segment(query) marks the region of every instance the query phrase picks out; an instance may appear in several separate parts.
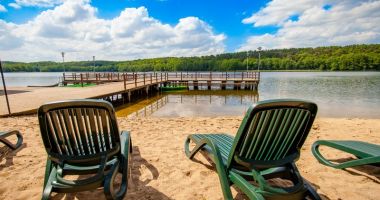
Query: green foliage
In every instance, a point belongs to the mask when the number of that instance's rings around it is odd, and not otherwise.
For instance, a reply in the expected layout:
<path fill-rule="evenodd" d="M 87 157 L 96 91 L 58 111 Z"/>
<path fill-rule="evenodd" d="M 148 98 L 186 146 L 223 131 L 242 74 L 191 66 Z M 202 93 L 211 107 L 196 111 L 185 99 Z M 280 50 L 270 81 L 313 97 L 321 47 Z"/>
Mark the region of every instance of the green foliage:
<path fill-rule="evenodd" d="M 353 45 L 341 47 L 339 46 L 307 48 L 274 49 L 261 51 L 260 70 L 326 70 L 337 71 L 380 70 L 380 44 L 372 44 L 370 45 Z M 246 70 L 247 66 L 247 52 L 238 52 L 236 53 L 228 53 L 215 55 L 196 57 L 169 57 L 163 58 L 141 59 L 130 61 L 95 61 L 95 71 L 117 71 L 121 72 L 152 71 L 223 71 Z M 9 72 L 61 72 L 65 69 L 66 71 L 79 72 L 94 71 L 93 61 L 82 61 L 80 62 L 67 62 L 63 64 L 54 62 L 34 62 L 30 63 L 12 62 L 4 62 L 4 71 Z M 249 57 L 248 62 L 250 70 L 256 70 L 259 64 L 257 51 L 249 51 Z"/>

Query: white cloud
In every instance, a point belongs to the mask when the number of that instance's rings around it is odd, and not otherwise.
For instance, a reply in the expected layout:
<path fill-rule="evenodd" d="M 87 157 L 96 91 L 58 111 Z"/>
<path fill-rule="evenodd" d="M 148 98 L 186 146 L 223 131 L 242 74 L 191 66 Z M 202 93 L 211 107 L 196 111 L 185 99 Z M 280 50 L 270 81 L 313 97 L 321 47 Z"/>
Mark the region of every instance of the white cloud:
<path fill-rule="evenodd" d="M 26 61 L 47 60 L 59 60 L 61 51 L 65 51 L 67 60 L 90 60 L 94 54 L 98 59 L 119 60 L 153 57 L 174 56 L 190 56 L 222 53 L 225 49 L 224 43 L 225 34 L 215 34 L 210 26 L 197 17 L 188 17 L 180 19 L 178 23 L 174 25 L 165 24 L 150 16 L 146 7 L 132 8 L 127 8 L 116 17 L 112 19 L 102 19 L 97 16 L 97 9 L 91 6 L 87 0 L 69 0 L 60 5 L 42 12 L 36 17 L 24 24 L 13 24 L 0 20 L 0 32 L 4 33 L 0 38 L 0 43 L 8 40 L 8 45 L 1 47 L 0 52 L 4 60 Z"/>
<path fill-rule="evenodd" d="M 15 4 L 22 7 L 52 7 L 59 4 L 63 3 L 63 0 L 15 0 Z"/>
<path fill-rule="evenodd" d="M 322 7 L 323 5 L 323 1 L 313 0 L 294 0 L 290 1 L 278 0 L 274 0 L 270 2 L 263 8 L 258 12 L 252 15 L 251 17 L 243 19 L 242 23 L 249 24 L 254 24 L 255 27 L 269 25 L 281 25 L 287 21 L 290 16 L 299 14 L 310 8 L 315 6 Z"/>
<path fill-rule="evenodd" d="M 5 23 L 4 21 L 0 20 L 0 52 L 4 50 L 5 51 L 15 49 L 22 46 L 23 42 L 23 39 L 16 36 L 15 35 L 12 30 L 16 28 L 16 25 L 15 25 L 11 23 Z"/>
<path fill-rule="evenodd" d="M 7 10 L 4 6 L 0 4 L 0 12 L 7 12 Z"/>
<path fill-rule="evenodd" d="M 7 5 L 15 9 L 20 9 L 21 7 L 21 6 L 15 3 L 10 3 Z"/>
<path fill-rule="evenodd" d="M 243 23 L 252 24 L 256 27 L 265 26 L 279 26 L 277 33 L 251 36 L 246 41 L 237 51 L 241 51 L 251 49 L 256 49 L 259 45 L 268 48 L 312 47 L 318 46 L 358 44 L 363 43 L 380 43 L 380 26 L 377 25 L 380 20 L 380 1 L 367 1 L 345 0 L 347 1 L 331 0 L 316 1 L 312 0 L 302 1 L 293 1 L 273 0 L 259 11 L 250 17 L 243 20 Z M 324 5 L 331 5 L 331 9 L 324 9 Z M 292 20 L 291 16 L 298 16 L 298 20 Z"/>

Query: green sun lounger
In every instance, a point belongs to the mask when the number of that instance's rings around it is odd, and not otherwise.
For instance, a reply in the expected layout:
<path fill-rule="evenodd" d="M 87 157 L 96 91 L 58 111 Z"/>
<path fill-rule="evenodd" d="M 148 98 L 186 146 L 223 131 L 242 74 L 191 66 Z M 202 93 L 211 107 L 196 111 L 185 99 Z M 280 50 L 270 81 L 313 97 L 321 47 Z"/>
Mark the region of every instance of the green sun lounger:
<path fill-rule="evenodd" d="M 233 199 L 230 186 L 235 185 L 251 199 L 302 199 L 307 196 L 313 199 L 320 199 L 319 195 L 317 194 L 307 181 L 302 178 L 294 162 L 300 157 L 300 150 L 308 134 L 317 113 L 317 105 L 313 103 L 299 100 L 284 100 L 277 100 L 261 101 L 254 106 L 249 108 L 241 124 L 235 137 L 225 134 L 195 134 L 189 135 L 185 143 L 185 153 L 191 160 L 197 152 L 201 151 L 207 155 L 215 164 L 225 199 Z M 272 186 L 266 181 L 273 178 L 282 178 L 290 181 L 294 184 L 288 187 Z M 192 151 L 189 150 L 190 141 L 196 144 Z"/>
<path fill-rule="evenodd" d="M 130 155 L 132 148 L 131 140 L 129 132 L 123 131 L 119 136 L 119 131 L 113 107 L 110 103 L 100 100 L 74 100 L 70 101 L 56 102 L 43 105 L 38 109 L 38 116 L 43 142 L 48 155 L 46 167 L 44 185 L 42 199 L 49 199 L 51 192 L 63 193 L 67 193 L 91 190 L 104 186 L 104 193 L 107 199 L 121 199 L 125 196 L 127 189 Z M 120 189 L 114 190 L 114 179 L 118 172 L 122 174 Z M 86 175 L 85 177 L 74 180 L 69 180 L 64 177 L 66 175 Z"/>
<path fill-rule="evenodd" d="M 12 130 L 14 131 L 8 131 L 0 132 L 0 142 L 4 144 L 13 150 L 15 150 L 19 148 L 22 144 L 23 140 L 23 138 L 20 132 L 16 130 Z M 15 135 L 17 136 L 17 140 L 16 144 L 11 143 L 10 141 L 6 139 L 7 137 Z"/>
<path fill-rule="evenodd" d="M 315 142 L 312 146 L 312 153 L 320 163 L 337 169 L 341 169 L 358 166 L 363 165 L 373 165 L 380 166 L 380 145 L 373 144 L 359 141 L 352 141 L 348 140 L 344 141 L 326 140 L 320 140 Z M 358 159 L 348 161 L 340 163 L 334 163 L 322 156 L 319 150 L 319 146 L 327 146 L 333 148 L 355 155 Z"/>

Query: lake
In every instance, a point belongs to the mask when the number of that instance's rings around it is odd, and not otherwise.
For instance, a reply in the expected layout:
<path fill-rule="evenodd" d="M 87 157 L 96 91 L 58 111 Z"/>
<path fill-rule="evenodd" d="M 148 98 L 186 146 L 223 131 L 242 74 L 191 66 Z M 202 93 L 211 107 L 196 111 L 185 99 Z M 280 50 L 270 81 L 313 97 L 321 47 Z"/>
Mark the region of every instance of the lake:
<path fill-rule="evenodd" d="M 51 85 L 55 84 L 59 82 L 59 78 L 62 77 L 63 72 L 17 72 L 13 73 L 4 73 L 7 88 L 8 87 L 21 87 L 37 85 L 37 86 L 46 85 Z M 1 84 L 2 86 L 2 81 Z"/>
<path fill-rule="evenodd" d="M 262 72 L 261 79 L 258 92 L 241 90 L 239 91 L 234 90 L 190 91 L 173 92 L 157 94 L 148 98 L 141 99 L 135 102 L 124 105 L 117 108 L 117 116 L 128 116 L 132 117 L 138 115 L 142 116 L 171 117 L 200 116 L 240 116 L 244 114 L 248 107 L 259 100 L 278 98 L 299 98 L 309 100 L 317 103 L 319 107 L 318 117 L 380 118 L 380 72 Z M 57 83 L 62 73 L 6 73 L 5 75 L 8 86 L 45 85 Z"/>

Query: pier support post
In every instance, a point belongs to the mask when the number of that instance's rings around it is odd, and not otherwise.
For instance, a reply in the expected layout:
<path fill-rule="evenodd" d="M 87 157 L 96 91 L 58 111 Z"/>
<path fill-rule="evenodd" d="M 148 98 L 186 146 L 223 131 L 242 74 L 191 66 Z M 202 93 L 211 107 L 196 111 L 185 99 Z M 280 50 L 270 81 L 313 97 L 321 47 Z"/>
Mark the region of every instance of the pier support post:
<path fill-rule="evenodd" d="M 208 90 L 211 90 L 211 81 L 207 81 L 207 86 Z M 210 71 L 210 75 L 211 77 L 211 73 Z"/>
<path fill-rule="evenodd" d="M 198 81 L 193 81 L 193 84 L 194 90 L 198 90 Z"/>
<path fill-rule="evenodd" d="M 235 81 L 234 84 L 234 89 L 239 90 L 241 89 L 241 82 L 239 81 Z"/>
<path fill-rule="evenodd" d="M 155 87 L 156 91 L 159 91 L 159 84 L 156 84 Z"/>
<path fill-rule="evenodd" d="M 226 87 L 227 81 L 221 81 L 221 88 L 222 90 L 226 90 Z"/>

